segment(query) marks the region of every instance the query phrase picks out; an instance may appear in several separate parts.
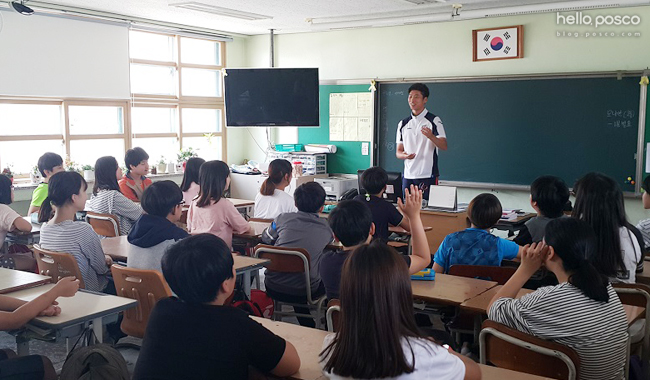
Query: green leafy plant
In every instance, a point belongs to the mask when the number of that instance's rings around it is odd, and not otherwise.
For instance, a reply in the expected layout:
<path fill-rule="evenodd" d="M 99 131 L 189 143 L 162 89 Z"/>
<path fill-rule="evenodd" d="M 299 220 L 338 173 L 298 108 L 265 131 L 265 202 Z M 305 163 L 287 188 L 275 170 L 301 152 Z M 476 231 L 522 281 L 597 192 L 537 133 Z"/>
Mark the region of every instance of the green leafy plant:
<path fill-rule="evenodd" d="M 82 168 L 84 171 L 89 170 L 94 170 L 94 167 L 90 165 L 83 165 Z"/>
<path fill-rule="evenodd" d="M 166 158 L 163 156 L 161 156 L 158 162 L 158 165 L 166 165 Z"/>
<path fill-rule="evenodd" d="M 80 173 L 82 171 L 80 167 L 77 163 L 73 161 L 68 157 L 66 157 L 64 164 L 66 171 L 72 171 Z"/>
<path fill-rule="evenodd" d="M 39 176 L 41 175 L 40 170 L 39 171 L 38 165 L 34 165 L 36 166 L 33 166 L 31 170 L 31 174 L 36 175 L 34 176 Z"/>
<path fill-rule="evenodd" d="M 179 163 L 187 162 L 190 158 L 197 157 L 198 153 L 194 151 L 192 147 L 189 147 L 185 149 L 181 149 L 179 153 L 177 155 L 177 159 Z"/>

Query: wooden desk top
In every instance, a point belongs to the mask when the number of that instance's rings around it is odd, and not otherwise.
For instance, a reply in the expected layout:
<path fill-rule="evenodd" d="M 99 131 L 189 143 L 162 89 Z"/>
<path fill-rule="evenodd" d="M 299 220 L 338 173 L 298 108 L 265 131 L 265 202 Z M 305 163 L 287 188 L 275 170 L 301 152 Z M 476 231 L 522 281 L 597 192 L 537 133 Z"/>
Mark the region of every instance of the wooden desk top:
<path fill-rule="evenodd" d="M 0 294 L 4 294 L 49 283 L 51 282 L 51 277 L 28 272 L 4 268 L 0 268 Z"/>
<path fill-rule="evenodd" d="M 62 313 L 54 317 L 37 317 L 29 323 L 46 328 L 61 328 L 103 316 L 118 312 L 136 306 L 137 301 L 132 299 L 109 295 L 101 293 L 79 291 L 72 297 L 61 297 L 57 298 Z M 7 295 L 26 301 L 30 301 L 52 288 L 55 284 L 49 284 L 10 293 Z"/>
<path fill-rule="evenodd" d="M 252 206 L 256 203 L 255 202 L 254 200 L 247 200 L 232 198 L 226 198 L 230 201 L 236 206 L 234 207 L 241 207 Z"/>
<path fill-rule="evenodd" d="M 499 285 L 479 295 L 464 302 L 460 306 L 460 308 L 468 312 L 487 314 L 487 307 L 490 301 L 502 286 Z M 625 311 L 628 325 L 630 325 L 645 313 L 645 308 L 623 304 L 623 307 Z M 522 288 L 517 294 L 516 298 L 520 298 L 525 295 L 533 292 L 533 290 Z"/>
<path fill-rule="evenodd" d="M 436 274 L 435 281 L 424 281 L 412 280 L 412 290 L 414 298 L 437 304 L 442 304 L 458 306 L 467 300 L 477 296 L 496 286 L 496 282 L 470 278 L 441 274 Z"/>
<path fill-rule="evenodd" d="M 512 220 L 499 220 L 495 226 L 495 228 L 509 226 L 519 225 L 524 223 L 532 218 L 537 216 L 537 214 L 535 213 L 524 213 L 526 214 L 518 215 L 516 219 Z"/>
<path fill-rule="evenodd" d="M 251 228 L 249 231 L 243 234 L 233 234 L 233 238 L 234 237 L 245 239 L 259 239 L 261 235 L 266 228 L 270 227 L 271 222 L 267 222 L 251 221 L 249 224 Z"/>
<path fill-rule="evenodd" d="M 126 236 L 121 236 L 119 237 L 105 238 L 101 240 L 102 248 L 105 253 L 115 260 L 124 261 L 128 261 L 128 257 L 132 246 L 128 241 Z M 260 259 L 244 256 L 234 255 L 234 265 L 236 272 L 241 272 L 252 267 L 260 266 L 270 261 L 266 259 Z"/>
<path fill-rule="evenodd" d="M 319 357 L 324 339 L 328 332 L 287 323 L 283 322 L 278 322 L 263 318 L 253 317 L 252 318 L 277 335 L 292 343 L 295 346 L 301 360 L 301 367 L 299 372 L 289 378 L 299 380 L 324 380 L 325 378 L 320 367 Z M 482 376 L 482 380 L 501 380 L 505 379 L 512 380 L 551 380 L 546 378 L 499 368 L 478 364 L 481 368 Z"/>

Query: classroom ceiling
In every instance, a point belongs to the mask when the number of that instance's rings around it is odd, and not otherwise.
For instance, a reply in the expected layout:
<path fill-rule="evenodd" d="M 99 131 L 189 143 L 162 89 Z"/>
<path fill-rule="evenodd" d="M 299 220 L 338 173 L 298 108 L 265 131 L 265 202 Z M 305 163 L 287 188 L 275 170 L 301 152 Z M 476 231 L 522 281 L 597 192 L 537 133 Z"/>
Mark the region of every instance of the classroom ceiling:
<path fill-rule="evenodd" d="M 275 29 L 275 33 L 294 33 L 383 26 L 446 21 L 499 16 L 521 13 L 551 12 L 641 4 L 649 4 L 650 0 L 592 0 L 572 1 L 542 0 L 110 0 L 56 0 L 47 2 L 29 1 L 28 5 L 38 9 L 38 4 L 75 7 L 191 26 L 238 34 L 253 35 L 269 33 L 269 29 Z M 455 4 L 462 4 L 462 8 L 455 10 Z"/>

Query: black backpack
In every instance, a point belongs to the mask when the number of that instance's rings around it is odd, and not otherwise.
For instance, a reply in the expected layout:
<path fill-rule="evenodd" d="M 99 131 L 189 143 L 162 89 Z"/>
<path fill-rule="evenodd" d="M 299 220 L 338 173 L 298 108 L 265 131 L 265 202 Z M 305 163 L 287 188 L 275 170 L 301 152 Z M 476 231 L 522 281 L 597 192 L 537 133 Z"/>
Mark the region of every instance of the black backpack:
<path fill-rule="evenodd" d="M 122 355 L 114 348 L 107 344 L 97 344 L 91 345 L 91 339 L 94 335 L 92 329 L 88 327 L 81 335 L 66 358 L 60 375 L 60 379 L 65 380 L 130 380 L 130 376 L 127 367 L 126 362 Z M 77 348 L 77 344 L 85 340 L 87 345 Z"/>

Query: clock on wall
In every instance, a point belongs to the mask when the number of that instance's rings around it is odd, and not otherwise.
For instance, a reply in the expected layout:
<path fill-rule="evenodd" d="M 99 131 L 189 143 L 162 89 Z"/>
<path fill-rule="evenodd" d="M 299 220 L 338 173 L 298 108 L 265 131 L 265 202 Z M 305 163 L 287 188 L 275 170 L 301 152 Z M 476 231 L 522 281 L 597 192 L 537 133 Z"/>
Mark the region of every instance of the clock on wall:
<path fill-rule="evenodd" d="M 516 25 L 518 26 L 503 27 L 473 30 L 473 61 L 478 61 L 495 60 L 523 58 L 523 25 Z"/>

